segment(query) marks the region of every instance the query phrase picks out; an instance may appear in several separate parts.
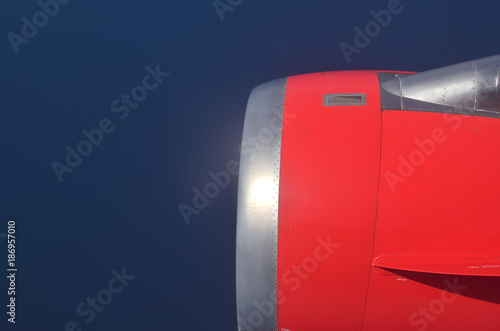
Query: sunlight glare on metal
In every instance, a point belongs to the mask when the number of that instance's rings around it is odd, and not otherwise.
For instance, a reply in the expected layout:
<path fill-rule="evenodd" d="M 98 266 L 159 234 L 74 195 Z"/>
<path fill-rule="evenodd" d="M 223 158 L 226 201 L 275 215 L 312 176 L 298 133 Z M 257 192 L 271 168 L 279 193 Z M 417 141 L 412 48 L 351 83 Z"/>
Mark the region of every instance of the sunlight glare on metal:
<path fill-rule="evenodd" d="M 268 205 L 272 203 L 274 194 L 274 187 L 272 179 L 266 178 L 258 178 L 251 186 L 251 193 L 252 201 L 257 205 Z"/>

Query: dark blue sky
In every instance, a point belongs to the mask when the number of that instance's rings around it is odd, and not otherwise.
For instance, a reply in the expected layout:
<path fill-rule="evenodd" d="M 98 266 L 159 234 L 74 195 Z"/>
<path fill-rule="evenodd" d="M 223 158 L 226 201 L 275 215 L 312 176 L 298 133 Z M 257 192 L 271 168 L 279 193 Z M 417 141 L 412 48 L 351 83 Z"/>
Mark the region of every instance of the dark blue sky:
<path fill-rule="evenodd" d="M 195 201 L 204 208 L 191 215 L 188 226 L 179 209 L 180 203 L 193 208 L 193 193 L 214 181 L 209 173 L 218 173 L 238 157 L 247 97 L 254 86 L 282 76 L 329 70 L 381 69 L 420 71 L 500 53 L 498 18 L 500 3 L 489 1 L 464 1 L 400 0 L 399 13 L 347 62 L 339 46 L 343 42 L 354 45 L 355 26 L 363 29 L 373 18 L 370 12 L 386 9 L 393 1 L 299 1 L 220 0 L 233 11 L 224 11 L 222 22 L 211 0 L 174 1 L 146 0 L 59 1 L 57 11 L 53 0 L 41 0 L 51 15 L 37 13 L 43 9 L 38 1 L 4 1 L 0 19 L 0 30 L 4 36 L 0 48 L 2 59 L 0 78 L 1 97 L 0 102 L 0 234 L 7 233 L 7 221 L 16 219 L 16 325 L 7 322 L 7 241 L 0 235 L 0 281 L 1 324 L 19 330 L 70 330 L 77 324 L 83 330 L 236 330 L 235 281 L 235 247 L 237 176 L 229 176 L 229 184 L 221 189 L 209 184 L 213 199 Z M 98 296 L 95 308 L 86 299 Z M 34 19 L 39 26 L 37 33 L 31 25 Z M 87 156 L 69 156 L 78 152 Z"/>

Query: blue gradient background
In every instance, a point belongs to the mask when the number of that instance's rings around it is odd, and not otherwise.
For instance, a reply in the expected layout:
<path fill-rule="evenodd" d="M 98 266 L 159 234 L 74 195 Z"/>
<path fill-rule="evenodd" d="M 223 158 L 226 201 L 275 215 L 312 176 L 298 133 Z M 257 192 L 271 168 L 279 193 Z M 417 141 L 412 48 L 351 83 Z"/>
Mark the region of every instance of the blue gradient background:
<path fill-rule="evenodd" d="M 500 3 L 492 1 L 461 1 L 401 0 L 402 10 L 348 65 L 338 45 L 343 41 L 353 44 L 354 26 L 364 27 L 372 18 L 369 11 L 386 9 L 388 1 L 256 1 L 245 0 L 220 20 L 210 0 L 174 1 L 130 0 L 70 1 L 26 44 L 21 44 L 16 55 L 6 35 L 10 32 L 21 34 L 22 16 L 31 18 L 40 8 L 36 1 L 3 1 L 0 16 L 0 30 L 4 36 L 0 46 L 2 61 L 0 75 L 0 233 L 6 233 L 9 218 L 17 220 L 17 324 L 7 323 L 6 240 L 0 238 L 0 330 L 65 330 L 66 323 L 73 320 L 84 330 L 236 330 L 235 277 L 235 248 L 237 176 L 186 226 L 177 205 L 192 204 L 194 188 L 202 189 L 210 181 L 209 172 L 223 170 L 229 161 L 239 159 L 238 151 L 248 95 L 255 85 L 283 76 L 329 70 L 384 69 L 420 71 L 500 53 L 498 18 Z M 96 128 L 101 118 L 110 118 L 116 127 L 73 172 L 64 174 L 60 184 L 51 166 L 52 161 L 64 162 L 66 144 L 75 147 L 84 137 L 80 130 Z M 112 102 L 142 82 L 146 66 L 156 66 L 171 74 L 123 121 L 109 109 Z M 122 270 L 136 277 L 88 324 L 75 312 L 78 305 L 108 285 L 112 269 Z"/>

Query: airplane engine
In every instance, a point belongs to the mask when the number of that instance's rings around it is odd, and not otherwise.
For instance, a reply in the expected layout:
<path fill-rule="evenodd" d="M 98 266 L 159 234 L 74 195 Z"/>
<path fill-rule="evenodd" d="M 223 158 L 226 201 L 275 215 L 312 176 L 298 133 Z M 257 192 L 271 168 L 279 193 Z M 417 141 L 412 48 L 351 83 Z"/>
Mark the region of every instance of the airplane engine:
<path fill-rule="evenodd" d="M 500 55 L 418 73 L 393 71 L 341 71 L 296 75 L 264 83 L 251 91 L 246 112 L 241 151 L 238 196 L 236 264 L 238 331 L 392 330 L 499 330 L 500 311 Z"/>

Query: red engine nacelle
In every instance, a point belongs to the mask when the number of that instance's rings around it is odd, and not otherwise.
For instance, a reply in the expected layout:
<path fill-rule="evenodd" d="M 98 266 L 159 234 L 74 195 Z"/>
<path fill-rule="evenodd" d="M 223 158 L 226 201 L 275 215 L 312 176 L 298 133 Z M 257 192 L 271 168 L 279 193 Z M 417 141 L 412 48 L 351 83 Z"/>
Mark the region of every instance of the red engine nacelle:
<path fill-rule="evenodd" d="M 294 76 L 265 83 L 254 89 L 249 98 L 243 135 L 239 182 L 236 271 L 238 323 L 240 331 L 260 330 L 273 331 L 350 330 L 498 330 L 500 313 L 500 119 L 499 56 L 414 74 L 406 72 L 368 71 L 327 72 Z"/>

